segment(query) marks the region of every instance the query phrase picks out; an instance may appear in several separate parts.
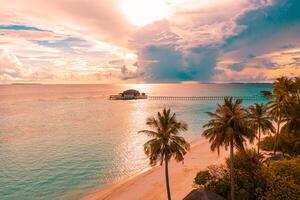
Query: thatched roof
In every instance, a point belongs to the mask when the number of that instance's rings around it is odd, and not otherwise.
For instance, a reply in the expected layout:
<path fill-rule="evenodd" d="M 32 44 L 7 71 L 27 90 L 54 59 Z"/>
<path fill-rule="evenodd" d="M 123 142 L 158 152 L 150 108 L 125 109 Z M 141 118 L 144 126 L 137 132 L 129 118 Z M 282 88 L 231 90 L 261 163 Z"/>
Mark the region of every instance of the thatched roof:
<path fill-rule="evenodd" d="M 126 95 L 130 95 L 139 96 L 140 94 L 140 92 L 136 90 L 132 89 L 130 89 L 125 91 L 121 94 Z"/>
<path fill-rule="evenodd" d="M 201 189 L 195 189 L 191 191 L 183 200 L 224 200 L 226 199 L 213 192 L 207 190 Z"/>

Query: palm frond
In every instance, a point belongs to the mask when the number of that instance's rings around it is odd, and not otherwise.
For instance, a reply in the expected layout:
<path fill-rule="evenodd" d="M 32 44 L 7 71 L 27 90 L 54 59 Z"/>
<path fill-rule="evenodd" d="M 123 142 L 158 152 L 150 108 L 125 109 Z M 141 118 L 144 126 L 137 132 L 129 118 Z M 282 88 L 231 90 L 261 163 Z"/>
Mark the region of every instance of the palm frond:
<path fill-rule="evenodd" d="M 189 143 L 182 137 L 177 134 L 182 131 L 186 131 L 188 127 L 186 123 L 177 121 L 175 112 L 172 114 L 170 109 L 163 109 L 163 112 L 158 112 L 156 117 L 151 117 L 147 119 L 146 124 L 154 130 L 142 130 L 138 133 L 143 133 L 147 135 L 152 138 L 144 144 L 144 149 L 145 153 L 149 158 L 151 165 L 156 165 L 157 163 L 162 164 L 166 158 L 168 161 L 172 156 L 178 161 L 182 161 L 184 156 L 189 149 Z"/>

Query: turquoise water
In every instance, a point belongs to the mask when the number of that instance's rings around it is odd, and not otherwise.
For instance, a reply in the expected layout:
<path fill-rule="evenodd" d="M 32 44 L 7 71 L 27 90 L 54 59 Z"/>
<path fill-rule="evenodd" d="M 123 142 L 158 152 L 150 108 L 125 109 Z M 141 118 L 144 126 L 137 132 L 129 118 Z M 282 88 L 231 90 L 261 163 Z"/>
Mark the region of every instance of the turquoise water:
<path fill-rule="evenodd" d="M 183 134 L 190 141 L 201 138 L 202 125 L 207 122 L 208 118 L 205 112 L 215 110 L 216 101 L 160 101 L 148 100 L 126 101 L 107 101 L 107 95 L 116 94 L 126 89 L 135 88 L 152 95 L 187 96 L 256 95 L 262 90 L 271 90 L 271 84 L 159 84 L 153 85 L 18 85 L 0 86 L 0 200 L 71 199 L 77 199 L 94 189 L 116 180 L 138 173 L 148 167 L 148 162 L 143 152 L 143 144 L 147 139 L 146 135 L 138 134 L 138 130 L 147 128 L 144 124 L 147 117 L 153 115 L 164 107 L 168 107 L 177 113 L 178 119 L 186 121 L 189 126 L 189 130 Z M 245 106 L 251 105 L 252 101 L 244 101 Z"/>

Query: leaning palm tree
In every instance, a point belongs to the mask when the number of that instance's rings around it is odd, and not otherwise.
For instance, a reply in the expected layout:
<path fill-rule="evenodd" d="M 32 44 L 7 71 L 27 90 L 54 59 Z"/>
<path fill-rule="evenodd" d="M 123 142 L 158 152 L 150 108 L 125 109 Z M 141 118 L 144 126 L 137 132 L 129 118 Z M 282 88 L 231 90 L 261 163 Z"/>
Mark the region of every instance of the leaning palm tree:
<path fill-rule="evenodd" d="M 261 133 L 265 134 L 270 131 L 275 133 L 275 129 L 272 123 L 271 118 L 268 114 L 267 111 L 268 108 L 266 104 L 261 103 L 261 104 L 256 103 L 252 105 L 251 105 L 248 110 L 248 114 L 249 124 L 252 129 L 256 132 L 258 140 L 257 146 L 258 150 L 257 151 L 259 155 L 260 149 L 260 145 Z"/>
<path fill-rule="evenodd" d="M 149 141 L 144 144 L 144 150 L 145 154 L 149 157 L 151 166 L 154 166 L 159 162 L 161 166 L 165 162 L 165 171 L 166 185 L 168 200 L 171 200 L 171 196 L 169 180 L 168 169 L 168 164 L 169 160 L 173 157 L 177 161 L 183 161 L 185 155 L 190 148 L 189 144 L 183 137 L 179 136 L 179 132 L 187 130 L 187 123 L 177 121 L 175 113 L 173 115 L 169 109 L 163 109 L 162 113 L 158 112 L 156 117 L 151 117 L 147 119 L 146 124 L 153 130 L 142 130 L 138 132 L 144 133 L 151 137 Z"/>
<path fill-rule="evenodd" d="M 244 151 L 244 143 L 248 138 L 252 142 L 254 138 L 253 130 L 249 126 L 247 122 L 247 114 L 246 110 L 241 106 L 242 100 L 238 99 L 234 101 L 232 97 L 225 97 L 223 105 L 218 105 L 215 112 L 208 112 L 208 114 L 212 119 L 206 124 L 202 127 L 206 128 L 203 134 L 211 143 L 211 149 L 213 152 L 216 148 L 219 154 L 220 146 L 225 146 L 226 150 L 230 145 L 230 168 L 231 190 L 231 199 L 233 200 L 235 199 L 234 190 L 234 162 L 233 164 L 234 156 L 234 148 Z"/>

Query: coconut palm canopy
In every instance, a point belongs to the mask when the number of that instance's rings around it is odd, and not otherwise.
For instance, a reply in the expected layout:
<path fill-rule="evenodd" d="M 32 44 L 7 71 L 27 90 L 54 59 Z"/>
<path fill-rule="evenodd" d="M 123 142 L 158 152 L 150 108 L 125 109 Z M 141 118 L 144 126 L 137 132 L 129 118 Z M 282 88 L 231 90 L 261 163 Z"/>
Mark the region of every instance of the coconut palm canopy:
<path fill-rule="evenodd" d="M 219 153 L 219 148 L 222 146 L 228 147 L 230 143 L 230 139 L 232 136 L 236 147 L 243 149 L 243 144 L 246 140 L 247 137 L 252 142 L 254 138 L 253 129 L 252 131 L 248 125 L 247 116 L 247 111 L 241 106 L 242 100 L 238 99 L 233 101 L 232 97 L 228 97 L 224 99 L 224 104 L 222 105 L 218 104 L 216 112 L 210 112 L 206 113 L 212 118 L 208 123 L 203 126 L 206 130 L 202 134 L 211 141 L 211 148 L 213 151 L 217 149 Z"/>
<path fill-rule="evenodd" d="M 172 156 L 178 161 L 182 161 L 184 156 L 189 149 L 189 145 L 182 136 L 179 136 L 179 131 L 187 131 L 187 124 L 184 122 L 179 122 L 176 118 L 176 114 L 171 114 L 171 109 L 164 109 L 162 113 L 158 112 L 156 118 L 152 117 L 148 118 L 146 124 L 154 130 L 143 130 L 139 133 L 144 133 L 153 138 L 144 144 L 144 149 L 147 156 L 149 157 L 151 165 L 156 165 L 158 160 L 161 165 L 165 159 L 169 160 Z"/>
<path fill-rule="evenodd" d="M 299 82 L 299 78 L 297 77 L 293 79 L 285 77 L 281 77 L 276 80 L 273 84 L 273 90 L 274 96 L 269 104 L 269 112 L 273 119 L 277 123 L 277 128 L 275 140 L 274 145 L 274 155 L 276 152 L 278 143 L 278 139 L 279 135 L 282 130 L 294 132 L 295 128 L 299 127 L 299 119 L 297 119 L 298 112 L 299 93 L 300 89 Z M 285 123 L 284 127 L 280 127 L 284 121 Z"/>
<path fill-rule="evenodd" d="M 248 118 L 249 116 L 249 122 L 250 126 L 257 130 L 258 129 L 260 128 L 262 132 L 262 133 L 266 133 L 268 131 L 275 132 L 275 128 L 273 127 L 271 119 L 269 115 L 268 114 L 268 108 L 266 104 L 261 104 L 255 103 L 249 107 L 249 113 Z"/>
<path fill-rule="evenodd" d="M 268 132 L 276 133 L 274 132 L 276 131 L 272 123 L 272 120 L 268 113 L 268 106 L 265 104 L 260 103 L 262 104 L 254 103 L 256 104 L 251 105 L 248 110 L 248 118 L 250 127 L 257 133 L 258 142 L 257 147 L 258 145 L 258 152 L 259 154 L 260 147 L 260 143 L 261 133 L 265 134 Z"/>
<path fill-rule="evenodd" d="M 181 161 L 184 159 L 184 155 L 186 154 L 190 147 L 189 143 L 185 141 L 183 137 L 179 136 L 179 131 L 187 131 L 187 125 L 185 122 L 181 122 L 177 121 L 175 113 L 173 115 L 170 109 L 163 109 L 162 113 L 158 112 L 156 117 L 151 117 L 147 119 L 146 124 L 153 130 L 143 130 L 139 132 L 146 134 L 152 138 L 144 144 L 144 149 L 145 153 L 149 158 L 151 165 L 156 165 L 157 161 L 161 165 L 165 162 L 165 167 L 166 187 L 168 196 L 168 200 L 171 200 L 171 194 L 169 181 L 168 164 L 169 160 L 173 157 L 177 161 Z"/>
<path fill-rule="evenodd" d="M 282 126 L 282 131 L 293 134 L 297 136 L 300 136 L 300 101 L 294 101 L 296 102 L 291 102 L 288 104 L 287 105 L 285 109 L 285 114 L 282 121 L 286 123 Z"/>

